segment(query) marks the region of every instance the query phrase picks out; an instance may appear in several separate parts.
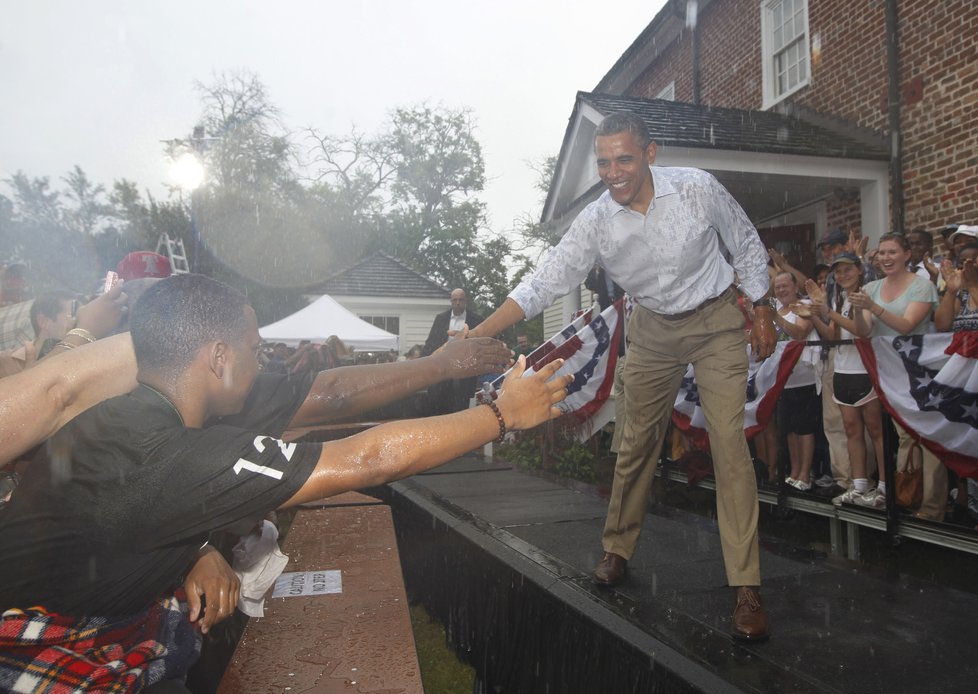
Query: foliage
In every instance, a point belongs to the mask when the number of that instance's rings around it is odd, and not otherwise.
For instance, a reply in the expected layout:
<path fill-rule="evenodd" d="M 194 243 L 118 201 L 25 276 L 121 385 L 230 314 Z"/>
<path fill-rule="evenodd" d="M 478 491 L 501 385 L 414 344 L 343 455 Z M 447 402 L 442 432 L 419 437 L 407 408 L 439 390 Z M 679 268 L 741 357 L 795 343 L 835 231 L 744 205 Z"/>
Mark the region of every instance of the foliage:
<path fill-rule="evenodd" d="M 516 434 L 510 441 L 498 447 L 496 456 L 512 463 L 522 469 L 537 469 L 551 472 L 561 477 L 592 483 L 597 480 L 596 465 L 597 456 L 595 446 L 590 442 L 581 443 L 567 430 L 553 423 L 547 423 L 530 430 Z"/>
<path fill-rule="evenodd" d="M 250 293 L 262 321 L 276 319 L 299 304 L 299 291 L 376 250 L 392 255 L 447 288 L 465 287 L 474 309 L 484 311 L 501 304 L 512 284 L 511 267 L 516 263 L 528 268 L 530 260 L 514 253 L 511 238 L 488 230 L 485 204 L 478 198 L 486 183 L 485 164 L 471 111 L 421 105 L 394 109 L 386 125 L 376 134 L 323 135 L 310 127 L 304 131 L 305 152 L 300 153 L 260 78 L 248 72 L 227 72 L 197 86 L 201 99 L 201 114 L 187 136 L 168 142 L 164 153 L 173 158 L 189 152 L 202 159 L 208 173 L 202 185 L 192 192 L 172 188 L 165 199 L 155 198 L 132 181 L 120 178 L 109 185 L 95 182 L 77 164 L 56 183 L 18 171 L 6 181 L 10 196 L 0 195 L 0 262 L 27 261 L 38 289 L 55 285 L 89 293 L 101 275 L 132 250 L 154 250 L 162 233 L 184 241 L 192 270 L 223 279 Z M 523 247 L 540 230 L 527 225 Z M 540 164 L 541 183 L 553 164 L 552 160 Z"/>

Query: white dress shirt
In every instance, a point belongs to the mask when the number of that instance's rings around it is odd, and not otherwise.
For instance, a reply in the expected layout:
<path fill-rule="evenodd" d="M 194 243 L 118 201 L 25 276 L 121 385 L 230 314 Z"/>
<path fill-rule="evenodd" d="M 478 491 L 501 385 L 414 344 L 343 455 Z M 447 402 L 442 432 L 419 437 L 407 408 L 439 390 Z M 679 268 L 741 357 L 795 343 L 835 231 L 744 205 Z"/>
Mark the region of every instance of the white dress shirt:
<path fill-rule="evenodd" d="M 734 281 L 734 271 L 739 277 L 742 289 L 753 302 L 761 298 L 768 292 L 767 252 L 742 208 L 711 174 L 694 168 L 652 167 L 654 197 L 646 216 L 615 203 L 607 190 L 580 213 L 559 243 L 549 252 L 540 265 L 509 294 L 530 319 L 559 298 L 577 288 L 597 261 L 613 279 L 644 308 L 659 314 L 683 313 L 724 292 Z"/>
<path fill-rule="evenodd" d="M 462 330 L 466 322 L 466 311 L 461 314 L 457 315 L 453 313 L 450 316 L 449 326 L 448 330 L 457 332 Z"/>

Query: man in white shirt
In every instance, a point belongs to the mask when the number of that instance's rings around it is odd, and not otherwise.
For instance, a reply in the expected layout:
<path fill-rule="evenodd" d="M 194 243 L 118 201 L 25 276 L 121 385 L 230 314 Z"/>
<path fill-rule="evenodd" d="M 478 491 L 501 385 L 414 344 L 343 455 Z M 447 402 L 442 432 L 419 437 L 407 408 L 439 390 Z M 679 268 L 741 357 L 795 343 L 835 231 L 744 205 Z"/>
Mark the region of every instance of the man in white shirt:
<path fill-rule="evenodd" d="M 759 599 L 760 570 L 757 531 L 758 503 L 755 477 L 743 430 L 747 367 L 742 314 L 737 306 L 736 273 L 741 289 L 754 304 L 756 318 L 750 340 L 759 359 L 771 355 L 776 340 L 768 301 L 767 252 L 744 211 L 712 175 L 697 169 L 652 167 L 657 149 L 640 117 L 630 112 L 607 116 L 598 126 L 594 144 L 599 175 L 608 190 L 582 211 L 557 246 L 471 336 L 493 335 L 521 319 L 535 316 L 556 299 L 576 289 L 596 262 L 637 302 L 628 326 L 629 350 L 624 375 L 627 415 L 603 537 L 604 556 L 593 574 L 597 584 L 614 585 L 622 580 L 639 538 L 657 460 L 687 363 L 693 364 L 710 437 L 715 466 L 719 527 L 728 583 L 738 589 L 731 634 L 738 639 L 757 643 L 767 638 L 767 617 Z"/>
<path fill-rule="evenodd" d="M 467 296 L 463 288 L 455 288 L 450 295 L 451 308 L 437 315 L 434 320 L 423 350 L 423 356 L 429 356 L 450 340 L 454 339 L 462 333 L 466 326 L 471 330 L 482 322 L 483 318 L 474 312 L 467 309 Z M 432 406 L 432 414 L 444 414 L 458 411 L 467 408 L 477 386 L 475 377 L 444 382 L 433 387 L 430 391 Z"/>

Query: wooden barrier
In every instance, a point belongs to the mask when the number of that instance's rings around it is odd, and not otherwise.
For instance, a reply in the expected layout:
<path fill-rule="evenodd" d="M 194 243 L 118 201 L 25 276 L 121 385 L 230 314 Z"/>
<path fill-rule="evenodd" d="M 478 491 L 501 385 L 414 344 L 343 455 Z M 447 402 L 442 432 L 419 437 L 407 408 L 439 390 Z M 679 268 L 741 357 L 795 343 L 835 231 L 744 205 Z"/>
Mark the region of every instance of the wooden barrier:
<path fill-rule="evenodd" d="M 285 572 L 340 570 L 342 578 L 342 592 L 336 594 L 266 599 L 264 618 L 249 620 L 218 690 L 222 694 L 249 692 L 316 692 L 320 694 L 385 691 L 411 694 L 423 691 L 390 509 L 369 496 L 346 494 L 318 504 L 320 508 L 300 507 L 286 536 L 283 551 L 291 558 Z"/>

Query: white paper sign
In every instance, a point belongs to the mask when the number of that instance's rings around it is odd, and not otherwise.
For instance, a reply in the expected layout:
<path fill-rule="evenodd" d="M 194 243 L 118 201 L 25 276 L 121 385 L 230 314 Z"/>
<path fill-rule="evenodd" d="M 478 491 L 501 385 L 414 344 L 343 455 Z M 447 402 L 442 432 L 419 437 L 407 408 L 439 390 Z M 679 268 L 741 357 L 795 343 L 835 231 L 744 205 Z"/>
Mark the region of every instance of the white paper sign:
<path fill-rule="evenodd" d="M 273 598 L 323 595 L 342 592 L 342 585 L 341 570 L 321 570 L 319 571 L 295 572 L 282 573 L 276 580 L 272 595 Z"/>

